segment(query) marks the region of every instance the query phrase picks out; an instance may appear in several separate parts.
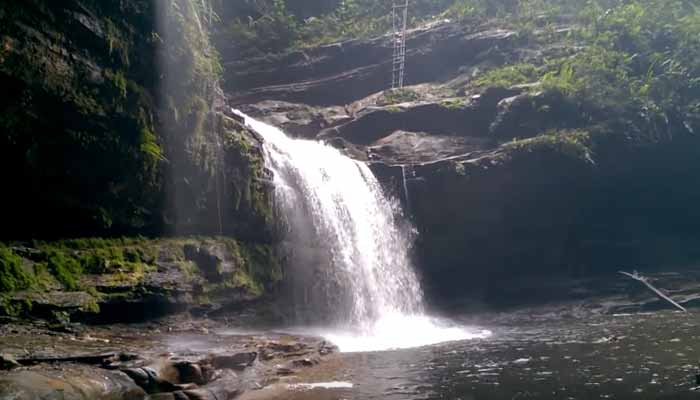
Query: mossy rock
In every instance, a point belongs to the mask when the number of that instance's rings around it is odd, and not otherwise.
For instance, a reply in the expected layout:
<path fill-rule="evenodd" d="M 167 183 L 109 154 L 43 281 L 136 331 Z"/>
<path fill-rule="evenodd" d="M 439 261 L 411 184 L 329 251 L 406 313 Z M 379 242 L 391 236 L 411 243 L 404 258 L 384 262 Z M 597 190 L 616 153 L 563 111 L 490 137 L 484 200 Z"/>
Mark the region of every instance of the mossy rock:
<path fill-rule="evenodd" d="M 0 246 L 0 293 L 9 292 L 30 288 L 36 284 L 36 278 L 31 274 L 27 272 L 23 265 L 23 259 L 19 256 L 10 248 Z"/>

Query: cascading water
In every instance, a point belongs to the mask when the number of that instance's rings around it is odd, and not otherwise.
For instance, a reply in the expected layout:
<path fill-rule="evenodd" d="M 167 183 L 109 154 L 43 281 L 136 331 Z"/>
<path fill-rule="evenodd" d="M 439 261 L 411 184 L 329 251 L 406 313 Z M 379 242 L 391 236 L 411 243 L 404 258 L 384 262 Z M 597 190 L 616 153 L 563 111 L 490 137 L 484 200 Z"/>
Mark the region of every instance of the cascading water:
<path fill-rule="evenodd" d="M 399 205 L 384 195 L 379 183 L 366 164 L 351 159 L 334 148 L 319 142 L 289 138 L 280 130 L 235 111 L 245 119 L 247 125 L 263 137 L 267 167 L 273 171 L 277 205 L 286 219 L 288 244 L 290 256 L 287 272 L 288 280 L 295 291 L 294 298 L 304 317 L 312 316 L 335 327 L 335 331 L 325 334 L 344 351 L 373 350 L 415 346 L 444 341 L 464 339 L 476 336 L 462 329 L 439 327 L 434 320 L 424 316 L 422 292 L 416 275 L 411 266 L 409 251 L 414 230 L 402 220 Z"/>

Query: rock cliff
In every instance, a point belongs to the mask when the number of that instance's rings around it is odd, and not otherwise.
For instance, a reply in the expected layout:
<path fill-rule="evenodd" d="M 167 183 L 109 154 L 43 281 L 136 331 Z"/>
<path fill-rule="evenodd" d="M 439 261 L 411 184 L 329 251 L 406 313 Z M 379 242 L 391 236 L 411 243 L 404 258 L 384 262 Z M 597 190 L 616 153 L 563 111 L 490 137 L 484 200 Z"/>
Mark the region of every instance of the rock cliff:
<path fill-rule="evenodd" d="M 350 156 L 370 162 L 389 190 L 402 200 L 420 233 L 416 249 L 419 268 L 432 298 L 446 300 L 466 295 L 477 297 L 493 304 L 506 303 L 509 289 L 525 278 L 572 277 L 612 272 L 623 266 L 638 268 L 688 265 L 697 262 L 698 213 L 694 212 L 700 191 L 689 183 L 698 172 L 698 115 L 668 113 L 665 119 L 648 119 L 630 100 L 612 108 L 534 80 L 526 84 L 477 83 L 485 70 L 552 57 L 574 57 L 583 49 L 563 40 L 573 28 L 564 24 L 548 30 L 546 39 L 523 42 L 517 32 L 499 28 L 497 23 L 467 28 L 447 22 L 413 30 L 408 41 L 408 88 L 384 92 L 389 76 L 390 37 L 348 42 L 272 57 L 226 63 L 228 83 L 246 90 L 229 93 L 230 101 L 298 136 L 319 138 L 347 151 Z"/>

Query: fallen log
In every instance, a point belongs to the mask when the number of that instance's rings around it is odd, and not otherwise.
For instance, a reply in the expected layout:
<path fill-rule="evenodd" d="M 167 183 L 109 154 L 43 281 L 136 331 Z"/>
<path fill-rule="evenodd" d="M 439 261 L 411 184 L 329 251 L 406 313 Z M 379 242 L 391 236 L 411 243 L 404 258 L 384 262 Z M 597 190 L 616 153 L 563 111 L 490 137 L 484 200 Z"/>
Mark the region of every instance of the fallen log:
<path fill-rule="evenodd" d="M 687 310 L 668 296 L 652 285 L 646 277 L 640 275 L 637 271 L 633 271 L 633 273 L 630 273 L 622 271 L 618 271 L 619 273 L 627 276 L 644 284 L 660 298 L 668 302 L 683 312 L 687 312 Z"/>

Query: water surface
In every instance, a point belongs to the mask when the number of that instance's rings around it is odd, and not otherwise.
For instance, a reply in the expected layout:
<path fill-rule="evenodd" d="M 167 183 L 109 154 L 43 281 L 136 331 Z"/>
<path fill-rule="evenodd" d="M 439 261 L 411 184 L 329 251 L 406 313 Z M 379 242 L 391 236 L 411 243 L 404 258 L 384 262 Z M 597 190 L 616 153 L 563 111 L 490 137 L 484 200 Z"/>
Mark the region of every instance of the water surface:
<path fill-rule="evenodd" d="M 648 314 L 593 315 L 583 317 L 501 315 L 492 319 L 489 327 L 494 333 L 489 337 L 393 351 L 344 353 L 301 378 L 305 383 L 344 382 L 353 385 L 337 388 L 293 388 L 272 396 L 273 390 L 268 391 L 269 398 L 308 399 L 463 399 L 667 399 L 700 398 L 700 392 L 693 391 L 700 358 L 698 347 L 698 314 L 662 311 Z"/>

